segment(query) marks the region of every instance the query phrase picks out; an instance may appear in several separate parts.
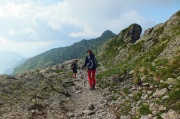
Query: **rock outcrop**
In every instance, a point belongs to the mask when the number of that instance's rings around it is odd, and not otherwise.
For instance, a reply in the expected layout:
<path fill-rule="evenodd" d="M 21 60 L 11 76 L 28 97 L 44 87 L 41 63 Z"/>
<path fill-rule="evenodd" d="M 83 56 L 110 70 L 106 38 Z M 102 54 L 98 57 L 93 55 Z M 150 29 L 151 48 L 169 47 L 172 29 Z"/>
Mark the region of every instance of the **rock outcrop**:
<path fill-rule="evenodd" d="M 108 99 L 114 99 L 115 101 L 108 102 L 110 106 L 116 109 L 114 111 L 119 119 L 130 118 L 152 119 L 161 118 L 166 119 L 170 118 L 175 119 L 180 115 L 180 110 L 178 101 L 180 101 L 179 95 L 180 91 L 179 89 L 180 81 L 180 62 L 179 64 L 180 58 L 180 10 L 164 23 L 159 24 L 151 28 L 147 29 L 143 35 L 134 43 L 125 42 L 126 40 L 129 41 L 125 35 L 125 31 L 130 30 L 129 27 L 121 32 L 116 38 L 112 39 L 103 46 L 100 50 L 99 56 L 102 61 L 102 67 L 107 67 L 103 71 L 99 76 L 99 86 L 109 91 L 107 95 L 110 93 L 111 95 Z"/>
<path fill-rule="evenodd" d="M 119 35 L 118 33 L 118 39 L 115 40 L 122 40 L 127 43 L 135 43 L 140 37 L 142 30 L 141 26 L 137 24 L 133 24 L 131 25 L 127 28 L 121 31 Z"/>

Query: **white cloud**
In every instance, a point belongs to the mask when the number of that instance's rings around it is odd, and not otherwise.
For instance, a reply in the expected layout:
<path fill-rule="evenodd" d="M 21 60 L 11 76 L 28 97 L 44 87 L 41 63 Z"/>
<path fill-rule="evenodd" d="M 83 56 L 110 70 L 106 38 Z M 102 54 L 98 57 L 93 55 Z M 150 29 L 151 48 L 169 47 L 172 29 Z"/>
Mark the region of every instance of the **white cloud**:
<path fill-rule="evenodd" d="M 73 32 L 69 34 L 69 36 L 74 37 L 91 37 L 95 35 L 97 36 L 100 34 L 98 33 L 91 28 L 87 27 L 82 30 L 84 31 L 77 32 Z"/>
<path fill-rule="evenodd" d="M 37 41 L 33 42 L 35 41 L 29 42 L 15 42 L 4 38 L 0 38 L 0 51 L 2 51 L 15 52 L 23 55 L 27 57 L 35 55 L 37 55 L 38 52 L 42 52 L 45 49 L 42 49 L 54 43 L 54 41 Z"/>
<path fill-rule="evenodd" d="M 168 6 L 168 11 L 175 10 L 173 5 L 180 3 L 180 1 L 174 0 L 166 0 L 166 3 L 162 0 L 150 0 L 152 1 L 138 0 L 135 1 L 129 0 L 70 0 L 19 0 L 1 0 L 0 9 L 0 31 L 1 41 L 0 39 L 1 50 L 16 50 L 16 52 L 21 52 L 29 54 L 36 50 L 33 49 L 43 48 L 47 47 L 48 50 L 50 44 L 56 44 L 56 46 L 63 44 L 65 46 L 77 41 L 74 40 L 75 38 L 80 40 L 86 38 L 94 38 L 100 36 L 102 32 L 108 29 L 117 34 L 123 29 L 127 27 L 133 23 L 137 23 L 141 25 L 144 30 L 155 25 L 156 22 L 159 22 L 156 16 L 167 14 L 166 9 Z M 166 17 L 161 16 L 162 20 Z M 3 42 L 4 46 L 1 45 Z"/>
<path fill-rule="evenodd" d="M 3 3 L 5 4 L 0 5 L 0 18 L 7 20 L 7 23 L 11 21 L 8 19 L 13 19 L 18 22 L 16 25 L 12 24 L 14 28 L 10 30 L 15 29 L 18 31 L 19 24 L 21 27 L 20 31 L 15 33 L 24 33 L 22 31 L 30 27 L 36 29 L 43 27 L 41 25 L 47 26 L 51 28 L 48 30 L 56 30 L 63 31 L 65 26 L 68 25 L 73 27 L 77 27 L 78 30 L 67 33 L 67 35 L 70 34 L 69 36 L 74 37 L 94 37 L 98 35 L 97 33 L 103 32 L 104 30 L 108 29 L 116 32 L 130 25 L 130 23 L 139 21 L 140 26 L 143 21 L 142 27 L 144 24 L 147 26 L 145 23 L 150 21 L 140 14 L 138 10 L 143 9 L 147 6 L 151 7 L 142 0 L 135 1 L 127 0 L 125 2 L 122 0 L 105 0 L 107 1 L 101 0 L 75 0 L 77 1 L 71 0 L 67 0 L 59 2 L 58 3 L 44 6 L 41 1 L 36 2 L 31 1 L 31 2 L 27 0 L 24 2 L 20 0 L 8 0 L 7 4 Z M 33 33 L 28 37 L 33 39 L 37 35 L 41 35 Z M 156 5 L 157 4 L 161 3 L 161 0 L 156 1 Z M 12 30 L 9 35 L 15 35 Z M 150 5 L 154 4 L 153 2 L 149 2 Z M 118 23 L 115 26 L 114 23 Z M 167 1 L 169 4 L 169 0 Z M 42 37 L 44 36 L 39 36 Z"/>
<path fill-rule="evenodd" d="M 129 11 L 127 12 L 126 12 L 122 14 L 121 15 L 119 18 L 112 20 L 111 20 L 109 24 L 110 24 L 110 29 L 114 29 L 115 32 L 118 33 L 125 28 L 134 23 L 140 24 L 144 29 L 144 30 L 148 28 L 148 27 L 153 25 L 154 23 L 155 25 L 155 22 L 148 19 L 143 18 L 143 16 L 142 16 L 136 11 Z"/>
<path fill-rule="evenodd" d="M 17 34 L 15 29 L 14 28 L 10 28 L 9 31 L 6 32 L 10 35 L 16 35 Z"/>
<path fill-rule="evenodd" d="M 36 30 L 32 28 L 29 28 L 25 29 L 21 32 L 27 34 L 29 37 L 30 38 L 34 40 L 38 40 L 36 39 L 35 39 L 37 35 L 36 31 L 34 31 Z"/>

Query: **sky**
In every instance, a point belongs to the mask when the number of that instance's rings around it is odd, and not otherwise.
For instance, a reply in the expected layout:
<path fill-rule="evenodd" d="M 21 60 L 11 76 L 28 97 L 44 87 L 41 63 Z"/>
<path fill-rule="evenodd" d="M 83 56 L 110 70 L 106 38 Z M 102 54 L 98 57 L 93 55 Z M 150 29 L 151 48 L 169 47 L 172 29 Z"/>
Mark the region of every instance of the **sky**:
<path fill-rule="evenodd" d="M 0 52 L 14 52 L 22 55 L 25 57 L 31 57 L 53 48 L 62 47 L 68 46 L 83 39 L 90 39 L 99 37 L 105 30 L 110 30 L 116 34 L 133 23 L 139 24 L 143 29 L 143 31 L 167 20 L 176 12 L 180 9 L 180 0 L 0 0 Z"/>

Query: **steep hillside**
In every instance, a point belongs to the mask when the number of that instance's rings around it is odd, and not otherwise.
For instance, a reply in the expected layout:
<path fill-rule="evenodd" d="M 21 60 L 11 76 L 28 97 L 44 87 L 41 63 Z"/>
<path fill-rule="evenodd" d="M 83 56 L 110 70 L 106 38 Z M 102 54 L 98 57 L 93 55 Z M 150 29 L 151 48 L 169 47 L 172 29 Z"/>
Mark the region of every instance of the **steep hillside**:
<path fill-rule="evenodd" d="M 134 43 L 128 43 L 124 41 L 129 41 L 128 37 L 125 35 L 132 30 L 131 26 L 124 30 L 113 39 L 103 46 L 99 52 L 98 58 L 102 61 L 101 67 L 105 67 L 104 68 L 101 73 L 98 74 L 98 83 L 101 88 L 108 90 L 113 94 L 113 98 L 115 105 L 111 104 L 112 108 L 116 107 L 115 112 L 119 118 L 123 115 L 128 118 L 144 118 L 142 119 L 151 118 L 175 119 L 179 118 L 176 113 L 180 113 L 180 49 L 180 10 L 164 23 L 159 24 L 151 28 L 147 29 L 143 35 Z M 133 34 L 129 35 L 133 37 Z M 137 30 L 137 35 L 139 32 Z"/>
<path fill-rule="evenodd" d="M 26 71 L 30 69 L 43 68 L 57 64 L 67 60 L 75 59 L 84 57 L 87 49 L 93 49 L 93 51 L 95 51 L 104 43 L 111 38 L 115 37 L 116 35 L 111 32 L 112 31 L 106 30 L 101 36 L 95 39 L 87 40 L 83 40 L 79 42 L 73 44 L 73 45 L 65 47 L 60 48 L 56 48 L 45 52 L 29 59 L 21 65 L 15 68 L 14 74 L 23 73 L 21 72 Z"/>
<path fill-rule="evenodd" d="M 103 65 L 108 68 L 118 69 L 119 68 L 121 69 L 126 68 L 126 70 L 130 70 L 140 66 L 145 66 L 143 67 L 149 66 L 149 65 L 153 67 L 154 66 L 156 62 L 161 62 L 161 60 L 165 60 L 167 66 L 168 61 L 171 61 L 171 63 L 179 59 L 179 52 L 180 28 L 180 12 L 178 12 L 172 16 L 169 20 L 164 23 L 159 24 L 155 26 L 152 28 L 147 29 L 143 35 L 138 40 L 138 36 L 135 43 L 127 42 L 124 41 L 130 41 L 129 38 L 133 38 L 133 36 L 137 36 L 136 34 L 140 35 L 141 28 L 139 25 L 135 24 L 130 25 L 130 26 L 119 33 L 116 37 L 112 39 L 101 47 L 101 48 L 98 52 L 98 57 L 102 62 Z M 138 25 L 139 29 L 136 33 L 130 32 L 132 31 L 132 27 L 137 27 Z M 177 67 L 175 68 L 178 68 L 179 63 L 177 63 Z"/>
<path fill-rule="evenodd" d="M 112 66 L 112 64 L 118 64 L 122 59 L 122 61 L 128 58 L 125 58 L 129 56 L 125 56 L 130 53 L 127 48 L 127 46 L 131 44 L 131 43 L 135 43 L 140 37 L 142 29 L 140 25 L 136 24 L 133 24 L 131 25 L 127 28 L 121 31 L 116 37 L 112 39 L 108 42 L 104 44 L 98 52 L 99 59 L 103 61 L 105 65 L 109 65 Z M 117 58 L 119 55 L 122 55 L 119 57 L 123 57 L 121 58 Z M 116 59 L 117 59 L 119 60 L 117 61 Z M 115 59 L 115 63 L 114 61 Z"/>

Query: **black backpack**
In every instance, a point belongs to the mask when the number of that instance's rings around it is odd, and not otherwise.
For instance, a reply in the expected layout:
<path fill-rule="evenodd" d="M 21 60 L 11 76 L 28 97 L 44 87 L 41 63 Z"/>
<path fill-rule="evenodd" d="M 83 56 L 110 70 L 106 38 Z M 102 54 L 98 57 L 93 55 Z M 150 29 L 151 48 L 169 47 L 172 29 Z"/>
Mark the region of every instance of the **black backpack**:
<path fill-rule="evenodd" d="M 89 55 L 87 56 L 89 61 L 87 65 L 89 67 L 87 68 L 93 69 L 91 68 L 96 68 L 98 64 L 98 63 L 94 55 L 92 57 Z"/>
<path fill-rule="evenodd" d="M 77 69 L 77 65 L 76 62 L 73 62 L 71 65 L 71 69 Z"/>

